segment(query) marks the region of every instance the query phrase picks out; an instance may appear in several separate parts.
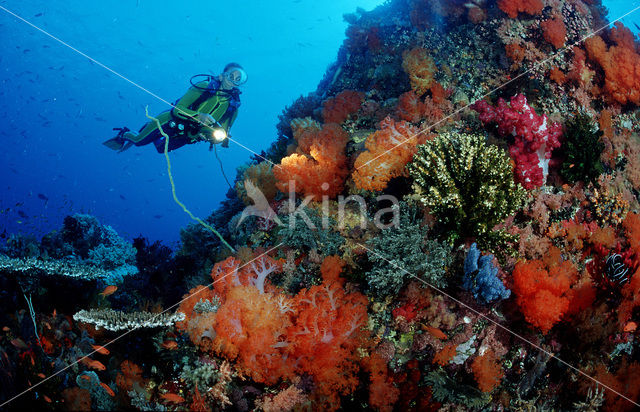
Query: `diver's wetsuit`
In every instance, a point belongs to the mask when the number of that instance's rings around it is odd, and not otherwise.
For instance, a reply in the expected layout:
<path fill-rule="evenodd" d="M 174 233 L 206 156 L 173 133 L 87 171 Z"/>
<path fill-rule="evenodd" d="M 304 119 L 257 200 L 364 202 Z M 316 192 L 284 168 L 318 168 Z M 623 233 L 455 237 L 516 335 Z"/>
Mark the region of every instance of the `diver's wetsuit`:
<path fill-rule="evenodd" d="M 209 80 L 201 81 L 191 87 L 183 97 L 178 101 L 170 111 L 166 111 L 157 116 L 163 131 L 170 137 L 167 151 L 172 151 L 185 145 L 204 140 L 199 134 L 203 127 L 197 120 L 198 114 L 210 114 L 227 133 L 236 118 L 240 101 L 239 97 L 240 91 L 236 88 L 229 90 L 220 90 L 220 81 L 212 76 Z M 125 150 L 131 143 L 137 146 L 142 146 L 153 142 L 158 152 L 162 153 L 165 149 L 165 140 L 157 126 L 155 121 L 150 121 L 141 128 L 138 134 L 126 132 L 120 137 L 104 142 L 107 146 L 117 150 Z M 122 148 L 108 144 L 118 139 L 124 140 Z M 223 146 L 227 145 L 228 141 L 224 141 Z"/>

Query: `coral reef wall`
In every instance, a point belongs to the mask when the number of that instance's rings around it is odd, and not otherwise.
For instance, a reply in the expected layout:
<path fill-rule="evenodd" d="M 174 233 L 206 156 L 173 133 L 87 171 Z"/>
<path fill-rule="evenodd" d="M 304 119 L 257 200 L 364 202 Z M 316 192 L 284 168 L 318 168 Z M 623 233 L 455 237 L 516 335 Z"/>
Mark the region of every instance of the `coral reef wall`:
<path fill-rule="evenodd" d="M 109 270 L 135 262 L 139 273 L 91 286 L 92 299 L 64 315 L 44 305 L 32 315 L 20 308 L 2 315 L 6 325 L 0 348 L 2 399 L 6 399 L 33 380 L 66 369 L 22 398 L 19 404 L 45 407 L 230 410 L 633 410 L 640 400 L 638 329 L 640 318 L 640 146 L 638 121 L 640 44 L 631 31 L 619 22 L 608 28 L 604 9 L 598 0 L 392 0 L 370 12 L 360 10 L 344 17 L 349 24 L 340 52 L 316 90 L 292 103 L 280 116 L 275 143 L 239 170 L 227 201 L 207 219 L 235 248 L 234 254 L 201 226 L 193 224 L 181 231 L 181 249 L 175 254 L 137 239 L 134 252 L 106 230 L 92 230 L 77 216 L 66 222 L 63 231 L 38 242 L 16 238 L 0 261 L 3 282 L 23 276 L 16 267 L 59 266 L 68 253 L 41 255 L 43 246 L 59 244 L 71 230 L 76 259 Z M 36 285 L 19 297 L 38 306 Z M 124 327 L 132 331 L 119 342 L 110 342 Z M 114 256 L 107 246 L 121 248 Z"/>

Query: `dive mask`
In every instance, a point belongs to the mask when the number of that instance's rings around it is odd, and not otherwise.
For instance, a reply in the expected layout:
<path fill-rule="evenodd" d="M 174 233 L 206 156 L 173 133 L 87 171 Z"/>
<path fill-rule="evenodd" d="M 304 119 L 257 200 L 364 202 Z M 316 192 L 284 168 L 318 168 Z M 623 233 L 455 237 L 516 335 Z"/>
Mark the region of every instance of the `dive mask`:
<path fill-rule="evenodd" d="M 246 82 L 248 77 L 246 73 L 243 69 L 238 67 L 234 67 L 234 68 L 226 72 L 225 75 L 228 79 L 234 86 L 238 86 L 242 85 Z"/>

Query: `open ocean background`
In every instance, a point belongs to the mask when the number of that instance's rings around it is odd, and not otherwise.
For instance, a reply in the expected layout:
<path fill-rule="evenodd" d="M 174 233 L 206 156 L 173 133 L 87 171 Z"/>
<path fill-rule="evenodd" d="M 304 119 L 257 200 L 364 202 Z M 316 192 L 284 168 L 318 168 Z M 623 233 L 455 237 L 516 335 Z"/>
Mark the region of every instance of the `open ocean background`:
<path fill-rule="evenodd" d="M 127 126 L 136 132 L 146 121 L 144 107 L 153 115 L 166 110 L 168 105 L 8 13 L 0 8 L 0 140 L 2 147 L 0 154 L 0 233 L 20 232 L 38 237 L 61 226 L 64 216 L 75 213 L 90 213 L 128 239 L 141 235 L 173 246 L 179 239 L 179 230 L 191 221 L 173 201 L 164 157 L 151 145 L 116 154 L 101 144 L 116 133 L 111 128 Z M 231 131 L 233 138 L 258 153 L 276 139 L 277 116 L 299 96 L 314 91 L 345 37 L 343 14 L 355 12 L 358 6 L 369 11 L 384 2 L 380 0 L 337 0 L 318 2 L 313 0 L 273 1 L 248 0 L 244 2 L 192 1 L 181 7 L 177 2 L 138 0 L 98 2 L 52 0 L 47 2 L 19 1 L 0 1 L 0 5 L 163 99 L 173 102 L 188 89 L 190 76 L 200 73 L 219 73 L 228 61 L 242 63 L 250 78 L 244 86 L 239 116 Z M 195 144 L 170 153 L 179 197 L 196 216 L 207 217 L 223 199 L 228 189 L 217 160 L 206 144 Z M 229 149 L 218 148 L 228 178 L 233 182 L 238 166 L 248 161 L 252 153 L 231 142 Z M 611 20 L 638 6 L 639 1 L 605 1 Z M 640 10 L 622 20 L 635 33 L 640 25 Z"/>

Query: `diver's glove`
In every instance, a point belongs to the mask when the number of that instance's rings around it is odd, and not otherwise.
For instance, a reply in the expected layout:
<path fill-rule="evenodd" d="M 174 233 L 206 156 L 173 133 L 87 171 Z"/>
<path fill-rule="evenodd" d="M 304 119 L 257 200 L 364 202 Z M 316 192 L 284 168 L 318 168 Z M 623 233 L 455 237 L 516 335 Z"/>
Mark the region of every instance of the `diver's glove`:
<path fill-rule="evenodd" d="M 216 124 L 215 120 L 210 114 L 206 113 L 198 113 L 197 117 L 196 115 L 196 120 L 197 120 L 200 126 L 205 126 L 210 127 Z"/>

